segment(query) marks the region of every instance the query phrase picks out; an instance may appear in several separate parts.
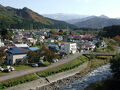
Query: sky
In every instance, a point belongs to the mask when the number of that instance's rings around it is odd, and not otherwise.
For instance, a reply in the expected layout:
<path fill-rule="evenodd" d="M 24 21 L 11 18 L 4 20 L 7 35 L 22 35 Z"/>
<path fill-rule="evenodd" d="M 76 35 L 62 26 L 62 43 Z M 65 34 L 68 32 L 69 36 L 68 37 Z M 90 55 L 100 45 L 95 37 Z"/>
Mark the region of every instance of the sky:
<path fill-rule="evenodd" d="M 89 15 L 95 15 L 99 16 L 100 15 L 104 15 L 108 16 L 112 18 L 120 17 L 120 0 L 0 0 L 0 4 L 6 6 L 10 6 L 16 8 L 20 8 L 27 7 L 40 14 L 52 14 L 59 13 L 72 14 Z"/>

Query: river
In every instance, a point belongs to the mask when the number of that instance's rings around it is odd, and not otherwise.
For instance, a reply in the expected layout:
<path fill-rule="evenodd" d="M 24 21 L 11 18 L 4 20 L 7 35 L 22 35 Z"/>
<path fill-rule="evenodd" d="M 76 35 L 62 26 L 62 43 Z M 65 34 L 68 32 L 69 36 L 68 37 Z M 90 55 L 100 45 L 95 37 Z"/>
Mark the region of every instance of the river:
<path fill-rule="evenodd" d="M 111 76 L 112 76 L 111 69 L 110 68 L 110 64 L 105 64 L 107 65 L 104 65 L 100 67 L 99 67 L 92 71 L 87 74 L 81 78 L 80 78 L 72 83 L 71 83 L 66 87 L 59 90 L 84 90 L 84 88 L 86 88 L 89 84 L 94 83 L 97 81 L 100 81 L 105 79 Z"/>

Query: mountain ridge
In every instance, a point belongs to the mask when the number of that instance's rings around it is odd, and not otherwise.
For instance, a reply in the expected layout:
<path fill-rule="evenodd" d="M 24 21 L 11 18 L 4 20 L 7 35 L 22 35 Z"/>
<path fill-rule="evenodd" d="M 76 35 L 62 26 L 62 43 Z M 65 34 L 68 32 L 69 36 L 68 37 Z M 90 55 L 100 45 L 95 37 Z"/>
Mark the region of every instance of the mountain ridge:
<path fill-rule="evenodd" d="M 18 9 L 10 7 L 9 6 L 5 7 L 1 5 L 0 6 L 0 23 L 3 23 L 0 26 L 1 27 L 10 28 L 14 28 L 12 29 L 17 28 L 29 29 L 33 29 L 48 28 L 55 28 L 59 29 L 60 27 L 60 29 L 69 27 L 70 28 L 75 28 L 76 26 L 69 24 L 63 21 L 60 21 L 47 18 L 37 13 L 26 7 L 25 7 L 22 9 Z"/>

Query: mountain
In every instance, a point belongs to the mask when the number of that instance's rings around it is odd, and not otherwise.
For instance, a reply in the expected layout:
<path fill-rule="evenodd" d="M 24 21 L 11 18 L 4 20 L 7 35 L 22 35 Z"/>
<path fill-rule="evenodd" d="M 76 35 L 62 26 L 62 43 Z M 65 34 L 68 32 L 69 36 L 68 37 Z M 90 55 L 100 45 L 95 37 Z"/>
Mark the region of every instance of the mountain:
<path fill-rule="evenodd" d="M 74 24 L 88 20 L 94 18 L 98 17 L 101 18 L 110 18 L 104 15 L 98 16 L 96 16 L 92 15 L 94 16 L 90 16 L 83 18 L 79 18 L 66 21 L 67 23 Z"/>
<path fill-rule="evenodd" d="M 90 16 L 88 17 L 82 18 L 69 20 L 65 22 L 72 24 L 76 24 L 76 23 L 85 21 L 95 17 L 97 16 Z"/>
<path fill-rule="evenodd" d="M 26 8 L 21 9 L 17 9 L 7 6 L 9 7 L 5 7 L 1 5 L 0 6 L 0 24 L 1 22 L 0 27 L 3 28 L 18 28 L 29 29 L 33 29 L 48 28 L 55 28 L 59 29 L 60 27 L 60 29 L 69 27 L 70 28 L 75 28 L 76 26 L 69 24 L 63 21 L 60 21 L 47 18 L 33 11 L 28 8 L 24 7 Z"/>
<path fill-rule="evenodd" d="M 80 18 L 78 19 L 88 17 L 88 15 L 84 15 L 72 14 L 66 14 L 62 13 L 58 13 L 56 14 L 43 14 L 43 16 L 53 19 L 57 20 L 66 21 L 74 19 L 77 19 Z"/>
<path fill-rule="evenodd" d="M 97 17 L 103 18 L 107 18 L 108 19 L 110 17 L 103 15 Z"/>
<path fill-rule="evenodd" d="M 118 19 L 114 19 L 103 17 L 105 18 L 101 17 L 103 18 L 99 17 L 95 17 L 91 18 L 81 22 L 81 21 L 74 24 L 75 25 L 79 27 L 80 28 L 88 28 L 97 29 L 101 29 L 107 26 L 118 25 L 120 25 L 120 20 Z"/>

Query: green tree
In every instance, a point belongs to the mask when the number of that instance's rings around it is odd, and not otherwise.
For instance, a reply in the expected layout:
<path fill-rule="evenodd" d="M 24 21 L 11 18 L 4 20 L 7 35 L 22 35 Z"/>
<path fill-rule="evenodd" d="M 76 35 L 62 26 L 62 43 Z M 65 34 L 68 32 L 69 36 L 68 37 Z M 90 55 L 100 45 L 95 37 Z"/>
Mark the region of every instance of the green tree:
<path fill-rule="evenodd" d="M 116 57 L 112 58 L 110 64 L 111 62 L 111 67 L 112 71 L 114 74 L 114 78 L 119 79 L 120 81 L 120 55 L 119 53 Z"/>
<path fill-rule="evenodd" d="M 13 34 L 11 33 L 13 32 L 10 32 L 6 29 L 4 28 L 0 30 L 1 32 L 1 36 L 4 41 L 5 39 L 10 40 L 11 39 Z"/>
<path fill-rule="evenodd" d="M 0 50 L 0 66 L 3 62 L 4 58 L 7 54 L 2 50 Z"/>
<path fill-rule="evenodd" d="M 96 47 L 100 47 L 101 43 L 102 42 L 97 42 L 96 45 Z"/>
<path fill-rule="evenodd" d="M 28 57 L 28 62 L 30 63 L 34 63 L 39 61 L 39 55 L 34 51 L 29 51 L 27 55 Z"/>

